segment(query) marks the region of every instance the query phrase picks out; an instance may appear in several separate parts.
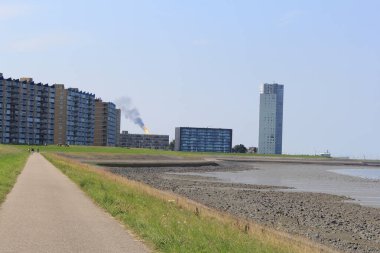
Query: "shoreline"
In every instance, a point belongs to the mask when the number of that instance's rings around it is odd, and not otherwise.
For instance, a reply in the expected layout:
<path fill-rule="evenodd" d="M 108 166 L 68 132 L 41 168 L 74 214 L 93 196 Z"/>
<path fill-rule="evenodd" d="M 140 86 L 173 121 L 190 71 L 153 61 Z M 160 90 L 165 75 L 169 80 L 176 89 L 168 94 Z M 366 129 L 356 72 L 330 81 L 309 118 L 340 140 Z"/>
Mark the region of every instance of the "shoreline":
<path fill-rule="evenodd" d="M 137 155 L 134 154 L 130 155 L 106 154 L 108 155 L 100 154 L 96 157 L 79 155 L 74 153 L 69 154 L 65 153 L 57 153 L 69 158 L 79 160 L 82 162 L 94 164 L 101 164 L 104 166 L 116 164 L 122 165 L 126 167 L 134 166 L 147 167 L 153 166 L 158 163 L 163 167 L 175 165 L 180 166 L 187 166 L 193 164 L 197 164 L 194 166 L 203 166 L 208 164 L 206 163 L 217 163 L 217 164 L 226 162 L 241 163 L 271 163 L 308 164 L 331 165 L 352 166 L 367 166 L 380 167 L 380 160 L 369 160 L 351 159 L 315 157 L 303 158 L 305 157 L 288 157 L 266 156 L 237 156 L 203 155 L 188 157 L 184 157 L 172 155 L 170 153 L 166 155 L 143 154 Z"/>
<path fill-rule="evenodd" d="M 308 164 L 323 165 L 346 166 L 363 166 L 380 167 L 380 162 L 371 160 L 354 160 L 348 159 L 326 158 L 315 159 L 307 158 L 308 159 L 302 158 L 289 158 L 267 157 L 256 157 L 248 159 L 242 158 L 217 158 L 217 161 L 228 162 L 254 163 L 275 163 L 298 164 Z"/>
<path fill-rule="evenodd" d="M 221 161 L 219 166 L 187 167 L 149 167 L 107 168 L 105 169 L 133 180 L 142 182 L 161 190 L 169 191 L 183 196 L 210 207 L 242 218 L 246 218 L 266 226 L 297 235 L 305 236 L 318 243 L 346 252 L 372 253 L 380 252 L 380 209 L 362 206 L 348 202 L 350 199 L 346 197 L 323 193 L 295 192 L 285 191 L 290 188 L 267 185 L 255 185 L 236 183 L 227 183 L 216 180 L 216 178 L 179 174 L 185 172 L 214 172 L 247 170 L 243 163 L 233 164 Z"/>

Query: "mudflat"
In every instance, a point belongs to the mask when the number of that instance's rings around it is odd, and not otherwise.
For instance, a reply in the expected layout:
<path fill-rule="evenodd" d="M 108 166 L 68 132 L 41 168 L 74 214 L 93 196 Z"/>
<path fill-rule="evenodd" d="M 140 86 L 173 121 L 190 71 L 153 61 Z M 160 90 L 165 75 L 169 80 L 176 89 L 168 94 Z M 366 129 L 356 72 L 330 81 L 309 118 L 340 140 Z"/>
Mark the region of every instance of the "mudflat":
<path fill-rule="evenodd" d="M 348 202 L 351 198 L 324 193 L 302 192 L 294 192 L 287 186 L 259 185 L 239 183 L 230 183 L 219 181 L 213 177 L 205 177 L 185 173 L 205 173 L 212 176 L 212 172 L 234 172 L 248 170 L 256 170 L 255 166 L 246 163 L 226 161 L 219 162 L 219 166 L 173 167 L 105 168 L 112 172 L 150 185 L 156 188 L 176 193 L 221 211 L 245 218 L 251 219 L 261 224 L 294 234 L 305 236 L 319 243 L 330 246 L 343 252 L 373 253 L 380 252 L 380 208 L 374 208 Z"/>

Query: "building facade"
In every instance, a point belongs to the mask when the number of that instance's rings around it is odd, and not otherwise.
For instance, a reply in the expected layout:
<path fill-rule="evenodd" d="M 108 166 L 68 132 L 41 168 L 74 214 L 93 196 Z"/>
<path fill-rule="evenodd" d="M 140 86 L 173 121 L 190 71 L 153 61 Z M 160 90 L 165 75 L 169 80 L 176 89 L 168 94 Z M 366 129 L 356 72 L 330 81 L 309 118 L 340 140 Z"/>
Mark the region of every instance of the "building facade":
<path fill-rule="evenodd" d="M 116 146 L 118 141 L 118 136 L 120 129 L 120 110 L 116 109 L 115 103 L 109 102 L 104 102 L 100 99 L 95 99 L 95 117 L 94 140 L 94 145 L 99 146 Z"/>
<path fill-rule="evenodd" d="M 56 91 L 55 106 L 54 123 L 55 121 L 54 136 L 54 144 L 67 144 L 67 91 L 63 84 L 55 84 L 54 86 Z"/>
<path fill-rule="evenodd" d="M 260 108 L 259 131 L 259 138 L 258 153 L 263 154 L 282 154 L 282 142 L 283 120 L 283 106 L 284 86 L 276 83 L 271 84 L 267 84 L 267 83 L 262 85 L 260 93 Z"/>
<path fill-rule="evenodd" d="M 54 136 L 54 143 L 57 144 L 82 145 L 93 145 L 94 141 L 95 109 L 95 95 L 87 92 L 80 91 L 75 88 L 71 88 L 65 89 L 64 85 L 60 84 L 53 85 L 56 89 L 55 125 Z"/>
<path fill-rule="evenodd" d="M 94 141 L 95 109 L 95 95 L 87 92 L 80 91 L 76 88 L 67 88 L 67 129 L 66 133 L 67 139 L 67 143 L 71 145 L 93 145 Z"/>
<path fill-rule="evenodd" d="M 120 135 L 120 146 L 122 147 L 139 148 L 162 149 L 168 149 L 169 145 L 169 135 L 164 135 L 142 134 L 129 134 L 128 131 L 123 131 Z"/>
<path fill-rule="evenodd" d="M 120 146 L 120 134 L 121 118 L 121 109 L 116 109 L 116 146 Z"/>
<path fill-rule="evenodd" d="M 36 83 L 30 78 L 10 79 L 12 78 L 4 79 L 2 73 L 0 76 L 0 143 L 23 144 L 38 144 L 36 145 L 52 144 L 54 140 L 54 120 L 55 88 L 46 84 Z"/>
<path fill-rule="evenodd" d="M 40 145 L 51 144 L 88 145 L 94 145 L 95 117 L 95 95 L 90 93 L 81 91 L 75 88 L 70 88 L 66 89 L 63 84 L 55 84 L 51 86 L 47 84 L 35 83 L 32 78 L 5 79 L 0 72 L 0 143 Z M 104 103 L 102 114 L 101 127 L 105 127 L 103 142 L 98 145 L 116 146 L 118 141 L 120 129 L 120 110 L 115 108 L 114 103 Z"/>
<path fill-rule="evenodd" d="M 175 130 L 175 150 L 178 151 L 203 152 L 220 152 L 227 153 L 231 152 L 232 146 L 232 129 L 203 128 L 181 127 L 177 127 Z"/>

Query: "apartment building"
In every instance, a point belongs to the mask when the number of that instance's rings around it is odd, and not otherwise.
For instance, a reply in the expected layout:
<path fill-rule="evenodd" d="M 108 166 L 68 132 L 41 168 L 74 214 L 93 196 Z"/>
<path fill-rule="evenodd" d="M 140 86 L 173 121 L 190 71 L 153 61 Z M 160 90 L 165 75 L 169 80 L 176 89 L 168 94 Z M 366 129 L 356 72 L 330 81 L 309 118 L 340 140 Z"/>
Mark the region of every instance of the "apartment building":
<path fill-rule="evenodd" d="M 0 143 L 25 144 L 36 144 L 41 145 L 48 144 L 52 144 L 54 140 L 54 117 L 55 95 L 55 88 L 46 84 L 38 83 L 33 82 L 32 78 L 9 79 L 4 79 L 2 74 L 0 74 Z"/>
<path fill-rule="evenodd" d="M 260 105 L 259 134 L 259 138 L 258 153 L 263 154 L 282 154 L 282 140 L 283 118 L 283 106 L 284 86 L 276 83 L 271 84 L 267 84 L 267 83 L 262 85 L 260 93 Z"/>
<path fill-rule="evenodd" d="M 121 109 L 116 109 L 116 146 L 119 146 L 120 144 L 120 134 L 121 118 Z"/>
<path fill-rule="evenodd" d="M 123 131 L 120 135 L 120 146 L 122 147 L 139 148 L 160 149 L 168 149 L 169 143 L 169 135 L 164 135 L 142 134 L 129 134 L 128 131 Z"/>
<path fill-rule="evenodd" d="M 231 152 L 232 146 L 232 129 L 208 128 L 181 127 L 180 127 L 175 128 L 175 150 L 178 151 L 201 152 L 222 152 L 227 153 Z"/>
<path fill-rule="evenodd" d="M 51 86 L 47 84 L 35 83 L 32 78 L 5 79 L 0 72 L 0 143 L 41 145 L 50 144 L 89 145 L 94 145 L 95 117 L 95 95 L 90 93 L 81 91 L 75 88 L 67 88 L 62 84 L 55 84 Z M 120 129 L 120 110 L 115 108 L 114 103 L 107 103 L 107 117 L 103 117 L 103 124 L 107 128 L 105 141 L 105 145 L 115 146 L 118 141 Z"/>
<path fill-rule="evenodd" d="M 55 101 L 55 109 L 54 120 L 55 124 L 54 133 L 54 144 L 67 144 L 67 91 L 64 86 L 63 84 L 56 84 L 52 87 L 55 87 L 56 94 Z"/>
<path fill-rule="evenodd" d="M 120 130 L 120 110 L 116 108 L 115 104 L 111 102 L 104 102 L 100 99 L 95 99 L 95 117 L 94 140 L 94 145 L 101 146 L 116 146 L 118 143 L 119 134 Z"/>
<path fill-rule="evenodd" d="M 64 84 L 55 84 L 56 94 L 55 120 L 54 143 L 57 144 L 82 145 L 93 145 L 94 141 L 95 105 L 95 95 L 91 93 L 81 91 L 76 88 L 71 88 L 65 89 Z"/>

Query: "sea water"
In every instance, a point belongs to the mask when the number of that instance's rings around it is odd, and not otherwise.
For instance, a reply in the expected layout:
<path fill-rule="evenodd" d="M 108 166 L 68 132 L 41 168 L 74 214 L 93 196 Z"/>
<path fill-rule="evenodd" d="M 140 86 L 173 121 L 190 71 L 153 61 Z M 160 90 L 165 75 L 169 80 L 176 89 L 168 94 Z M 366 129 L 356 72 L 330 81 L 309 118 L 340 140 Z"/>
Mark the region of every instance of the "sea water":
<path fill-rule="evenodd" d="M 380 208 L 380 169 L 372 167 L 358 167 L 305 164 L 258 163 L 235 163 L 231 163 L 231 167 L 237 166 L 242 168 L 242 171 L 221 172 L 187 173 L 188 174 L 211 177 L 224 182 L 237 183 L 290 187 L 293 189 L 283 189 L 283 191 L 313 192 L 347 196 L 357 203 L 368 206 Z"/>
<path fill-rule="evenodd" d="M 357 177 L 365 179 L 374 180 L 380 180 L 380 169 L 335 169 L 333 170 L 329 170 L 332 172 L 345 175 Z"/>

